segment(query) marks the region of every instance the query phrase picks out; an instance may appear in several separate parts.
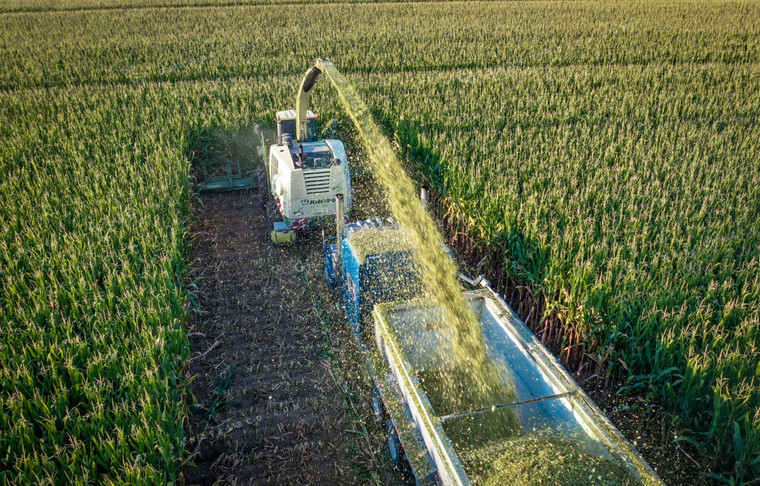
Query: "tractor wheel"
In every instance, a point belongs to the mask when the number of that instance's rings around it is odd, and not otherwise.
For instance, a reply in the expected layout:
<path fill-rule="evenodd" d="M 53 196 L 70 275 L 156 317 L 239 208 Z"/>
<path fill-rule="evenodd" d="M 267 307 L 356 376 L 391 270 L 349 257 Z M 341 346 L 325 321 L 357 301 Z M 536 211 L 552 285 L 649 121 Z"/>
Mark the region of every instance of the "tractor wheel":
<path fill-rule="evenodd" d="M 372 408 L 375 419 L 378 427 L 382 426 L 386 418 L 386 415 L 382 399 L 379 392 L 376 387 L 373 386 L 372 393 Z"/>

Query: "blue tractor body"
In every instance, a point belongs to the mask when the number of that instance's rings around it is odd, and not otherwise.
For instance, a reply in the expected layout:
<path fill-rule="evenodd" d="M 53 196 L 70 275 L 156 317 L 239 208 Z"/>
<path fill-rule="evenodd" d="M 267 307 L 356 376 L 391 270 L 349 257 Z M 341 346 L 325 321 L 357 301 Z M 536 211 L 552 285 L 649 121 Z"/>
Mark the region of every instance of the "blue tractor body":
<path fill-rule="evenodd" d="M 385 239 L 391 242 L 404 240 L 395 233 L 401 231 L 396 223 L 390 219 L 371 218 L 366 220 L 346 224 L 343 229 L 341 241 L 341 269 L 337 268 L 337 245 L 335 237 L 326 240 L 323 248 L 325 259 L 325 278 L 331 286 L 341 285 L 342 299 L 348 321 L 354 333 L 360 338 L 375 304 L 413 298 L 419 296 L 419 279 L 412 265 L 412 256 L 408 248 L 401 245 L 397 247 L 380 244 L 381 252 L 365 248 L 366 242 L 360 242 L 370 231 L 376 240 Z"/>

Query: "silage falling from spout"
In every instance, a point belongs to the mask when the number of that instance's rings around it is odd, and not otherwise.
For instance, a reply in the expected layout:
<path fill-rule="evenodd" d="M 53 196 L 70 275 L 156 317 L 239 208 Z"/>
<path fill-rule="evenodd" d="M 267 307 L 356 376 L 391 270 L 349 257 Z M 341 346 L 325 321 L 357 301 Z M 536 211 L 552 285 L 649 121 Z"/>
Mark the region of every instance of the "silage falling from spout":
<path fill-rule="evenodd" d="M 487 360 L 484 343 L 479 323 L 467 304 L 458 281 L 458 272 L 454 262 L 446 253 L 443 240 L 432 218 L 416 195 L 415 187 L 390 145 L 389 141 L 372 119 L 368 108 L 350 84 L 331 64 L 324 68 L 337 91 L 341 105 L 354 124 L 373 164 L 373 171 L 385 190 L 390 212 L 406 231 L 413 251 L 415 261 L 433 303 L 441 310 L 444 320 L 455 329 L 458 338 L 449 363 L 452 370 L 459 370 L 456 374 L 442 373 L 440 386 L 450 386 L 449 406 L 459 411 L 502 403 L 515 397 L 511 387 L 505 387 L 503 377 Z"/>

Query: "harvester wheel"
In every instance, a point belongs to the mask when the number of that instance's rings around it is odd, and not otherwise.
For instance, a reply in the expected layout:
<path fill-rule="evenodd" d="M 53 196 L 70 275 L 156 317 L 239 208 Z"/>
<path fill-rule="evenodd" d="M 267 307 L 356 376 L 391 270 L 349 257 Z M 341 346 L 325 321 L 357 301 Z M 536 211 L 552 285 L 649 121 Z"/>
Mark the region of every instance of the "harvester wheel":
<path fill-rule="evenodd" d="M 266 204 L 270 196 L 269 191 L 268 179 L 265 168 L 259 167 L 258 170 L 258 175 L 257 179 L 258 187 L 261 199 L 263 204 Z"/>

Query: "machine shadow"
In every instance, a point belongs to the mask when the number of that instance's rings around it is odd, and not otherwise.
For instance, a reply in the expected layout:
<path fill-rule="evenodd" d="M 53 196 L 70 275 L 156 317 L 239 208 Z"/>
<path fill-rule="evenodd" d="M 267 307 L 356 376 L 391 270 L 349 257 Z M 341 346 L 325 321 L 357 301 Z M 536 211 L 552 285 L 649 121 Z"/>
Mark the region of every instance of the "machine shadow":
<path fill-rule="evenodd" d="M 194 136 L 189 137 L 188 155 L 191 165 L 191 184 L 196 192 L 253 189 L 258 188 L 258 169 L 263 166 L 263 159 L 266 130 L 255 124 L 236 127 L 211 127 L 202 129 Z"/>

